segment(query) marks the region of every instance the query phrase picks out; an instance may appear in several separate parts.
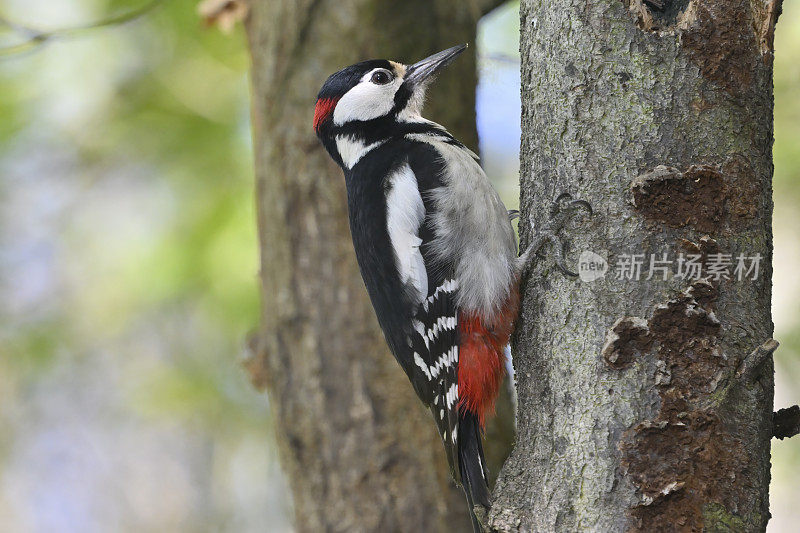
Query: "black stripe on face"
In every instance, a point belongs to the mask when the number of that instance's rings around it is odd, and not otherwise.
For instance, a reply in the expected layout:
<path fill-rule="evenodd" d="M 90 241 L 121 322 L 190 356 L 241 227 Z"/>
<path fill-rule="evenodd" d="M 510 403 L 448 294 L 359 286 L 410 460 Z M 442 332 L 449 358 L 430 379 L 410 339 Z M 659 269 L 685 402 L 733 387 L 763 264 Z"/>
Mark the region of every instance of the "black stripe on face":
<path fill-rule="evenodd" d="M 398 114 L 407 106 L 410 99 L 413 95 L 413 90 L 408 82 L 403 82 L 400 86 L 395 94 L 394 101 L 394 105 L 393 112 L 395 116 Z"/>
<path fill-rule="evenodd" d="M 391 62 L 387 60 L 380 59 L 378 60 L 370 60 L 361 62 L 344 68 L 330 76 L 323 85 L 317 97 L 318 100 L 324 98 L 340 98 L 351 89 L 356 86 L 365 74 L 375 69 L 381 68 L 396 72 Z"/>

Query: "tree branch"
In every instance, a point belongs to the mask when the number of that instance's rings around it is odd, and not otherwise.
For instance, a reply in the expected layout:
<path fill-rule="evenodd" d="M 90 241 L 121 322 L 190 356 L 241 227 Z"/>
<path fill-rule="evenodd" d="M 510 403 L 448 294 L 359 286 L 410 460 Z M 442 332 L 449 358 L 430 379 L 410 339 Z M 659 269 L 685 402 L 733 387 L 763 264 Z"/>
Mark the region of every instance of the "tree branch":
<path fill-rule="evenodd" d="M 91 30 L 112 26 L 120 25 L 137 19 L 145 15 L 160 5 L 165 0 L 153 0 L 131 10 L 109 16 L 87 24 L 67 28 L 63 28 L 46 31 L 41 30 L 13 22 L 0 13 L 0 25 L 10 28 L 15 33 L 26 36 L 26 40 L 20 43 L 0 48 L 0 57 L 15 55 L 30 51 L 56 39 L 74 37 Z"/>
<path fill-rule="evenodd" d="M 773 339 L 769 339 L 744 358 L 736 372 L 736 377 L 743 382 L 752 382 L 757 375 L 756 371 L 778 347 L 779 343 Z"/>
<path fill-rule="evenodd" d="M 781 440 L 797 435 L 800 431 L 800 406 L 796 405 L 787 408 L 781 409 L 773 414 L 773 436 Z"/>

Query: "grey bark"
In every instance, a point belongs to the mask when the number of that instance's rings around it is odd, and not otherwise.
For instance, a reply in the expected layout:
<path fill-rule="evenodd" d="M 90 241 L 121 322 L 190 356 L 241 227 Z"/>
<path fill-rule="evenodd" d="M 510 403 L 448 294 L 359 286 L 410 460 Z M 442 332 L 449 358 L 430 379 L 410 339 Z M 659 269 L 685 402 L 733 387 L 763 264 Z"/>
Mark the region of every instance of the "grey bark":
<path fill-rule="evenodd" d="M 348 228 L 343 176 L 315 139 L 312 123 L 316 93 L 329 74 L 359 60 L 382 57 L 410 63 L 459 42 L 474 42 L 477 19 L 497 2 L 452 0 L 392 2 L 377 0 L 252 0 L 246 25 L 252 59 L 253 120 L 259 234 L 261 251 L 262 319 L 259 333 L 253 340 L 253 357 L 247 363 L 255 381 L 268 389 L 279 446 L 280 461 L 290 483 L 297 531 L 465 531 L 470 527 L 464 497 L 452 485 L 435 426 L 385 346 L 356 265 Z M 474 149 L 478 143 L 474 119 L 475 47 L 468 53 L 445 72 L 431 90 L 429 114 Z"/>
<path fill-rule="evenodd" d="M 611 262 L 605 279 L 589 282 L 566 278 L 543 260 L 525 281 L 523 307 L 514 345 L 519 401 L 517 443 L 498 480 L 489 524 L 500 531 L 763 531 L 767 521 L 773 386 L 771 319 L 772 33 L 779 3 L 744 0 L 700 0 L 664 2 L 665 12 L 652 11 L 638 0 L 523 0 L 521 4 L 522 116 L 521 208 L 543 226 L 549 217 L 545 206 L 563 190 L 592 202 L 597 214 L 590 223 L 572 227 L 569 260 L 575 265 L 579 251 L 592 250 Z M 615 261 L 625 254 L 648 254 L 667 252 L 676 260 L 678 253 L 734 254 L 762 254 L 761 273 L 756 281 L 678 279 L 630 281 L 615 280 Z M 522 228 L 522 247 L 532 235 Z"/>

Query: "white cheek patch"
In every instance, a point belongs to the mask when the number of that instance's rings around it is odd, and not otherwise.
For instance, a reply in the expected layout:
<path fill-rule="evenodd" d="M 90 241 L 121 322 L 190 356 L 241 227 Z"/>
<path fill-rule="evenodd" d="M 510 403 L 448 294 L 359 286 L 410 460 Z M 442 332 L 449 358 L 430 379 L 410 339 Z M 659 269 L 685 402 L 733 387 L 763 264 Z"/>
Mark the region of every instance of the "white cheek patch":
<path fill-rule="evenodd" d="M 334 111 L 333 118 L 334 124 L 338 126 L 353 121 L 365 121 L 387 115 L 393 108 L 395 94 L 402 83 L 402 79 L 398 77 L 386 85 L 379 85 L 371 82 L 370 79 L 374 71 L 380 69 L 374 69 L 363 76 L 360 82 L 346 93 L 338 102 Z"/>

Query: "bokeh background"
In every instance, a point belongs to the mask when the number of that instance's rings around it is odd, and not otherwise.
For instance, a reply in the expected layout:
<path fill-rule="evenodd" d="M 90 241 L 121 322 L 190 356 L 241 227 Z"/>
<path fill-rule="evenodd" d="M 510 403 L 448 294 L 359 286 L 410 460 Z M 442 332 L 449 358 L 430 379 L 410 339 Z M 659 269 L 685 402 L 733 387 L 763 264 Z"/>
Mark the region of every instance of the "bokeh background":
<path fill-rule="evenodd" d="M 289 501 L 274 449 L 267 398 L 252 387 L 240 365 L 247 333 L 258 323 L 257 246 L 255 230 L 246 48 L 241 28 L 228 35 L 202 25 L 195 0 L 169 0 L 134 22 L 67 36 L 41 46 L 16 48 L 26 37 L 7 22 L 45 30 L 76 26 L 139 6 L 131 0 L 0 0 L 0 115 L 0 532 L 291 531 Z M 800 4 L 787 1 L 777 29 L 775 69 L 775 235 L 774 320 L 781 347 L 776 353 L 777 408 L 800 402 L 800 61 Z M 512 2 L 483 18 L 477 43 L 481 66 L 477 108 L 481 152 L 488 172 L 510 207 L 518 205 L 519 84 L 517 4 Z M 800 437 L 773 444 L 772 532 L 797 531 L 800 514 Z"/>

